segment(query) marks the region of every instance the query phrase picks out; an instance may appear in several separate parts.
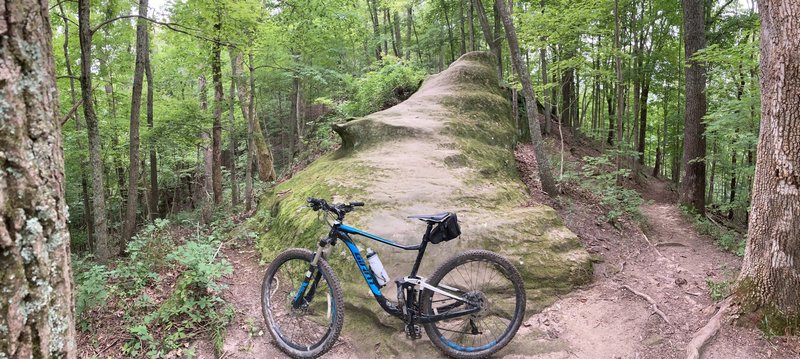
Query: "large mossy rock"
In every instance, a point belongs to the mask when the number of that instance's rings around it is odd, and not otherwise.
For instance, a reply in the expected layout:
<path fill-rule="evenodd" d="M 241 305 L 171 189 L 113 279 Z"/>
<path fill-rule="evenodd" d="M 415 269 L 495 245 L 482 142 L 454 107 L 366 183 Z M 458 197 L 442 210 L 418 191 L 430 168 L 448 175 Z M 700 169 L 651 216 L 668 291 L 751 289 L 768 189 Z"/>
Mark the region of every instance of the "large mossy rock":
<path fill-rule="evenodd" d="M 553 302 L 556 296 L 590 280 L 592 273 L 590 258 L 575 235 L 566 228 L 555 211 L 546 205 L 526 206 L 529 196 L 517 173 L 513 150 L 515 136 L 509 96 L 499 85 L 490 54 L 473 52 L 464 55 L 446 70 L 427 79 L 413 96 L 397 106 L 334 127 L 343 140 L 341 149 L 319 159 L 289 180 L 278 185 L 261 199 L 258 211 L 249 224 L 259 235 L 258 246 L 268 261 L 286 247 L 312 248 L 327 229 L 316 213 L 304 208 L 306 197 L 332 198 L 335 202 L 358 200 L 366 202 L 366 206 L 349 215 L 346 222 L 369 232 L 406 244 L 419 243 L 425 228 L 423 222 L 407 219 L 408 215 L 451 211 L 458 212 L 463 234 L 459 239 L 429 247 L 421 269 L 421 275 L 428 275 L 447 258 L 465 249 L 482 248 L 498 252 L 512 259 L 524 277 L 529 301 L 529 314 Z M 435 355 L 435 349 L 425 339 L 413 344 L 404 338 L 402 322 L 383 313 L 374 301 L 344 245 L 332 251 L 331 260 L 346 288 L 346 326 L 344 332 L 366 357 L 414 357 Z M 371 247 L 377 251 L 392 278 L 410 273 L 416 252 L 406 252 L 363 239 L 357 239 L 361 248 Z M 526 340 L 518 337 L 504 353 L 531 349 L 518 346 Z M 395 290 L 390 285 L 383 289 L 387 297 L 394 298 Z"/>

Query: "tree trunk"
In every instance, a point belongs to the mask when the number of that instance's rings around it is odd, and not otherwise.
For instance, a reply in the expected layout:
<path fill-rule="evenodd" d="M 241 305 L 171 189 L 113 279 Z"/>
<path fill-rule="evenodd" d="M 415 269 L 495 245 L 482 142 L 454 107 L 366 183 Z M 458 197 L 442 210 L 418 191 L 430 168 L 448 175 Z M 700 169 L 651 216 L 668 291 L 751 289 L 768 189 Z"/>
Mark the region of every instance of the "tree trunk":
<path fill-rule="evenodd" d="M 52 36 L 47 1 L 14 0 L 5 2 L 0 27 L 0 62 L 2 66 L 3 131 L 0 140 L 0 162 L 4 163 L 0 176 L 0 205 L 4 209 L 0 221 L 0 309 L 0 326 L 3 338 L 0 342 L 0 358 L 76 358 L 73 298 L 70 263 L 70 236 L 66 223 L 68 218 L 65 197 L 63 150 L 58 112 L 58 100 L 51 40 Z"/>
<path fill-rule="evenodd" d="M 406 10 L 407 10 L 406 23 L 406 35 L 405 56 L 406 60 L 410 60 L 411 52 L 411 46 L 412 26 L 413 18 L 412 7 L 413 6 L 409 5 Z"/>
<path fill-rule="evenodd" d="M 449 9 L 447 6 L 446 0 L 441 0 L 442 8 L 445 19 L 448 36 L 448 40 L 450 52 L 449 51 L 450 63 L 455 62 L 454 53 L 455 53 L 454 40 L 452 32 L 452 25 L 450 21 L 449 14 Z"/>
<path fill-rule="evenodd" d="M 472 0 L 468 0 L 468 17 L 469 47 L 470 51 L 476 51 L 477 49 L 476 44 L 474 24 L 474 5 Z"/>
<path fill-rule="evenodd" d="M 396 54 L 397 58 L 402 58 L 403 54 L 403 47 L 401 34 L 400 21 L 399 13 L 396 10 L 393 14 L 393 20 L 394 18 L 393 24 Z"/>
<path fill-rule="evenodd" d="M 89 0 L 79 0 L 79 34 L 81 53 L 81 90 L 83 101 L 84 117 L 86 121 L 89 143 L 90 159 L 92 172 L 92 176 L 94 224 L 96 258 L 101 261 L 108 260 L 115 252 L 110 243 L 107 222 L 104 172 L 101 151 L 101 142 L 97 118 L 94 108 L 94 101 L 92 92 L 91 73 L 92 60 L 91 51 L 90 15 L 91 11 Z"/>
<path fill-rule="evenodd" d="M 90 202 L 87 176 L 85 171 L 80 171 L 81 183 L 81 188 L 84 222 L 87 233 L 88 248 L 90 252 L 94 252 L 94 228 L 92 218 L 92 212 Z M 59 2 L 58 6 L 64 25 L 64 38 L 63 49 L 67 74 L 69 76 L 70 94 L 71 103 L 77 103 L 72 65 L 69 53 L 69 21 L 63 8 L 63 4 Z M 79 111 L 76 110 L 72 116 L 74 120 L 76 132 L 80 135 L 81 129 L 81 117 Z M 79 135 L 76 139 L 78 151 L 83 153 L 84 149 L 84 145 Z M 82 169 L 88 166 L 84 156 L 81 156 L 80 163 Z"/>
<path fill-rule="evenodd" d="M 370 18 L 372 23 L 374 40 L 373 41 L 376 46 L 375 51 L 376 60 L 380 61 L 382 58 L 382 52 L 380 44 L 380 35 L 378 19 L 377 10 L 377 0 L 366 0 L 367 2 Z"/>
<path fill-rule="evenodd" d="M 705 126 L 702 119 L 706 112 L 706 97 L 705 93 L 706 79 L 705 69 L 702 63 L 692 59 L 694 54 L 705 47 L 704 0 L 684 0 L 685 52 L 688 65 L 686 72 L 685 108 L 684 119 L 683 173 L 680 197 L 681 204 L 700 214 L 704 214 L 705 204 L 706 169 L 705 164 L 706 149 Z"/>
<path fill-rule="evenodd" d="M 759 0 L 758 6 L 761 23 L 761 122 L 752 199 L 752 209 L 749 221 L 747 246 L 740 275 L 737 282 L 736 298 L 744 312 L 757 312 L 765 317 L 760 323 L 770 323 L 769 332 L 797 334 L 798 327 L 796 318 L 800 315 L 800 217 L 800 142 L 800 104 L 796 99 L 800 98 L 800 65 L 796 60 L 796 55 L 800 50 L 800 19 L 795 15 L 800 13 L 800 3 L 770 0 Z"/>
<path fill-rule="evenodd" d="M 460 45 L 461 55 L 467 52 L 466 37 L 465 23 L 464 8 L 464 0 L 459 1 L 459 11 L 460 37 Z"/>
<path fill-rule="evenodd" d="M 615 0 L 614 5 L 615 28 L 614 35 L 615 65 L 616 81 L 615 85 L 616 91 L 616 114 L 617 118 L 616 131 L 616 145 L 619 151 L 616 156 L 616 167 L 618 171 L 617 182 L 621 182 L 620 170 L 622 166 L 622 157 L 621 152 L 623 144 L 624 97 L 624 83 L 623 79 L 620 40 L 620 20 L 618 0 Z"/>
<path fill-rule="evenodd" d="M 136 45 L 136 55 L 133 79 L 129 128 L 129 162 L 128 195 L 123 236 L 123 243 L 130 239 L 134 234 L 136 229 L 136 225 L 138 204 L 138 188 L 140 155 L 139 150 L 140 141 L 139 134 L 142 87 L 144 74 L 144 70 L 147 54 L 148 36 L 147 25 L 144 19 L 138 19 L 136 29 L 137 36 Z M 147 16 L 148 0 L 139 0 L 139 14 L 143 16 Z"/>
<path fill-rule="evenodd" d="M 543 146 L 536 102 L 536 97 L 530 79 L 530 73 L 523 62 L 518 43 L 516 32 L 509 13 L 503 0 L 496 0 L 496 9 L 505 29 L 511 56 L 512 65 L 523 87 L 523 92 L 526 102 L 526 110 L 531 140 L 533 147 L 539 170 L 539 175 L 543 190 L 551 196 L 555 197 L 558 193 L 555 183 L 551 174 L 548 160 Z"/>
<path fill-rule="evenodd" d="M 645 78 L 641 90 L 639 123 L 639 131 L 637 148 L 638 156 L 638 163 L 643 166 L 645 163 L 646 135 L 647 123 L 648 101 L 650 82 L 649 78 Z M 649 77 L 649 73 L 645 75 Z"/>
<path fill-rule="evenodd" d="M 231 51 L 231 64 L 233 77 L 237 80 L 236 86 L 242 114 L 249 126 L 249 131 L 252 131 L 253 145 L 255 152 L 256 162 L 258 169 L 258 177 L 263 181 L 274 181 L 276 178 L 273 155 L 265 138 L 265 133 L 254 116 L 250 116 L 251 111 L 250 108 L 254 101 L 255 86 L 253 58 L 252 54 L 248 54 L 249 58 L 249 70 L 250 86 L 242 73 L 243 61 L 243 55 L 239 52 L 235 53 Z M 252 85 L 252 91 L 248 89 Z"/>
<path fill-rule="evenodd" d="M 239 203 L 239 184 L 237 176 L 236 159 L 237 140 L 235 128 L 235 78 L 232 75 L 229 90 L 228 108 L 229 126 L 229 150 L 231 158 L 231 164 L 230 169 L 232 206 L 236 207 Z M 232 48 L 230 53 L 233 54 Z M 232 55 L 232 62 L 234 58 Z"/>
<path fill-rule="evenodd" d="M 211 61 L 212 75 L 212 80 L 214 88 L 214 103 L 212 133 L 212 180 L 213 200 L 215 205 L 219 205 L 222 201 L 222 184 L 221 161 L 221 154 L 222 132 L 221 120 L 223 105 L 223 89 L 221 77 L 221 47 L 218 41 L 212 45 L 212 57 Z M 218 39 L 221 28 L 221 12 L 218 8 L 217 21 L 214 26 Z"/>
<path fill-rule="evenodd" d="M 152 221 L 160 216 L 158 206 L 160 199 L 158 181 L 158 165 L 155 138 L 151 135 L 149 146 L 149 165 L 150 183 L 148 219 Z M 149 51 L 149 33 L 147 39 L 148 42 L 145 63 L 145 75 L 147 82 L 146 114 L 148 130 L 152 131 L 154 126 L 154 115 L 153 111 L 154 99 L 154 81 L 153 77 Z"/>
<path fill-rule="evenodd" d="M 483 0 L 472 0 L 474 4 L 485 41 L 494 55 L 496 59 L 501 57 L 500 52 L 498 45 L 494 39 L 482 1 Z M 496 66 L 498 77 L 501 81 L 503 77 L 502 74 L 502 69 L 499 61 Z"/>
<path fill-rule="evenodd" d="M 201 222 L 205 224 L 210 222 L 211 218 L 211 210 L 210 206 L 212 185 L 213 159 L 211 148 L 209 143 L 210 138 L 209 133 L 202 129 L 199 135 L 200 141 L 198 147 L 199 155 L 202 159 L 202 167 L 198 168 L 198 173 L 197 178 L 202 178 L 202 183 L 198 183 L 194 194 L 196 203 L 201 209 Z M 198 79 L 198 83 L 200 103 L 200 109 L 204 114 L 208 109 L 207 86 L 207 81 L 205 75 L 200 75 Z"/>
<path fill-rule="evenodd" d="M 499 11 L 496 7 L 497 7 L 497 3 L 495 1 L 494 23 L 494 27 L 493 40 L 495 43 L 497 66 L 498 64 L 500 78 L 501 82 L 503 79 L 503 67 L 502 44 L 502 33 L 503 33 Z"/>

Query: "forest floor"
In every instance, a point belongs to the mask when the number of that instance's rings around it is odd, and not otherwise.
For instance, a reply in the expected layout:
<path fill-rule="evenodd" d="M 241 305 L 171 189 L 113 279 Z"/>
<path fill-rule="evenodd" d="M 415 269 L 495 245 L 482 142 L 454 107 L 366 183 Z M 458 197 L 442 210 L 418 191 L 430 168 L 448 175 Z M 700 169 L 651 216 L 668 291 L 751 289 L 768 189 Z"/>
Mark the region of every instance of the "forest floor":
<path fill-rule="evenodd" d="M 644 185 L 629 184 L 643 195 L 645 202 L 640 208 L 643 215 L 642 224 L 623 220 L 620 229 L 597 219 L 607 211 L 590 194 L 575 187 L 567 187 L 558 202 L 547 199 L 537 188 L 536 178 L 530 174 L 532 151 L 529 145 L 521 145 L 517 152 L 518 163 L 536 201 L 546 201 L 559 211 L 568 227 L 580 237 L 589 252 L 597 257 L 593 282 L 563 297 L 540 313 L 527 318 L 518 336 L 535 337 L 543 349 L 536 354 L 501 351 L 497 357 L 551 359 L 566 358 L 685 358 L 687 345 L 695 334 L 718 309 L 718 299 L 723 297 L 738 273 L 742 259 L 715 244 L 712 238 L 698 234 L 693 225 L 680 211 L 676 203 L 677 195 L 664 180 L 647 178 Z M 260 283 L 266 265 L 249 242 L 234 242 L 223 247 L 222 252 L 233 265 L 235 272 L 224 280 L 228 286 L 222 296 L 236 308 L 236 316 L 228 329 L 221 358 L 277 358 L 285 356 L 274 346 L 264 326 L 260 309 Z M 768 337 L 758 330 L 739 327 L 724 321 L 720 331 L 704 348 L 702 358 L 800 358 L 800 340 L 778 336 Z M 326 358 L 351 358 L 356 351 L 348 338 L 342 337 Z M 567 161 L 578 161 L 577 157 L 599 154 L 589 147 L 575 146 L 567 155 Z M 210 343 L 199 343 L 198 357 L 214 358 Z M 631 290 L 651 297 L 665 317 L 659 316 L 647 300 Z"/>
<path fill-rule="evenodd" d="M 692 222 L 677 208 L 677 195 L 666 181 L 648 176 L 642 185 L 629 182 L 625 186 L 637 190 L 646 202 L 639 207 L 643 216 L 641 224 L 626 222 L 619 229 L 597 219 L 607 211 L 593 201 L 590 195 L 576 187 L 565 188 L 565 194 L 555 205 L 568 227 L 580 237 L 588 251 L 596 256 L 594 280 L 590 285 L 572 292 L 541 312 L 528 318 L 520 332 L 538 330 L 545 334 L 539 340 L 545 345 L 564 349 L 538 355 L 509 355 L 518 358 L 686 358 L 686 348 L 693 336 L 718 311 L 719 300 L 726 295 L 740 268 L 742 259 L 715 244 L 712 238 L 697 233 Z M 704 348 L 702 358 L 800 358 L 800 340 L 776 335 L 768 339 L 760 330 L 738 327 L 724 320 L 718 333 Z M 595 156 L 600 153 L 585 143 L 568 144 L 567 162 L 578 163 L 578 158 L 586 155 Z M 532 148 L 528 144 L 516 150 L 521 172 L 534 193 L 538 184 L 525 175 L 526 162 L 533 162 Z M 665 318 L 661 317 L 644 297 L 633 293 L 631 289 L 652 298 Z"/>

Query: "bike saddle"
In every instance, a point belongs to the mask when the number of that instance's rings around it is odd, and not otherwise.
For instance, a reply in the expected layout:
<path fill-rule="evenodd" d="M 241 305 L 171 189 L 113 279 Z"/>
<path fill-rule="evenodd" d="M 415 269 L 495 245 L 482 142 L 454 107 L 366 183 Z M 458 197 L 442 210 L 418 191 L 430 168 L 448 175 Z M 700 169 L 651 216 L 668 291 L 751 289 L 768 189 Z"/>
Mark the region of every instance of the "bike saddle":
<path fill-rule="evenodd" d="M 419 219 L 426 222 L 433 223 L 441 223 L 451 216 L 451 213 L 447 212 L 434 214 L 424 215 L 414 215 L 407 217 L 410 218 Z"/>

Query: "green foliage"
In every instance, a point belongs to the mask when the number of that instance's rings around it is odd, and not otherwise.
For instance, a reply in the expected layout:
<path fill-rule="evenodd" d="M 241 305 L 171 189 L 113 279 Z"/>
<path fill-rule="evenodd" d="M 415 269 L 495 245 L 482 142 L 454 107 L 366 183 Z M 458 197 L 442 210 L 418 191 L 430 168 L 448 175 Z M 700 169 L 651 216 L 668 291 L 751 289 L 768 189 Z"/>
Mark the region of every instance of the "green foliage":
<path fill-rule="evenodd" d="M 387 56 L 383 61 L 373 64 L 365 75 L 352 83 L 353 91 L 353 101 L 344 106 L 344 112 L 354 116 L 361 116 L 391 107 L 400 102 L 418 89 L 426 74 L 425 71 L 406 61 Z"/>
<path fill-rule="evenodd" d="M 744 256 L 746 245 L 746 235 L 725 227 L 713 222 L 706 217 L 690 212 L 686 207 L 681 207 L 681 211 L 690 218 L 695 228 L 700 234 L 712 237 L 719 246 L 725 250 L 733 253 L 740 257 Z"/>
<path fill-rule="evenodd" d="M 109 295 L 107 283 L 109 272 L 105 266 L 93 263 L 90 259 L 73 257 L 72 264 L 74 274 L 75 294 L 75 314 L 78 324 L 81 329 L 86 329 L 86 324 L 82 316 L 86 311 L 99 306 L 105 303 Z"/>
<path fill-rule="evenodd" d="M 709 288 L 709 292 L 711 299 L 715 301 L 719 301 L 727 297 L 731 294 L 732 282 L 724 280 L 719 282 L 714 281 L 710 278 L 706 278 L 706 283 Z"/>
<path fill-rule="evenodd" d="M 639 208 L 643 201 L 639 194 L 633 190 L 625 188 L 617 184 L 617 177 L 624 178 L 630 176 L 630 170 L 625 168 L 616 169 L 613 164 L 609 153 L 597 157 L 586 156 L 582 159 L 584 163 L 580 173 L 576 175 L 567 175 L 564 179 L 576 179 L 581 187 L 597 196 L 600 202 L 606 209 L 607 213 L 600 218 L 600 219 L 618 227 L 620 218 L 629 218 L 639 222 L 643 218 Z"/>

